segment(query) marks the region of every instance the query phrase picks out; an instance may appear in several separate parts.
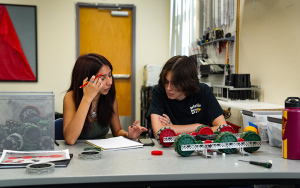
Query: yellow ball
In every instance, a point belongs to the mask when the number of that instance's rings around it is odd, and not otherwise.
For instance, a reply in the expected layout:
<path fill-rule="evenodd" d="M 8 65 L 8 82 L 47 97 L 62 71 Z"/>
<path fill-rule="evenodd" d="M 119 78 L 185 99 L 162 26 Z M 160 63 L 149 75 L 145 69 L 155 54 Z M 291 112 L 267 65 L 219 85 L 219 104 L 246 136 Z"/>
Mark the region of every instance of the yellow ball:
<path fill-rule="evenodd" d="M 258 133 L 257 129 L 255 127 L 251 126 L 247 126 L 244 130 L 244 132 L 247 131 L 254 131 L 254 132 Z"/>

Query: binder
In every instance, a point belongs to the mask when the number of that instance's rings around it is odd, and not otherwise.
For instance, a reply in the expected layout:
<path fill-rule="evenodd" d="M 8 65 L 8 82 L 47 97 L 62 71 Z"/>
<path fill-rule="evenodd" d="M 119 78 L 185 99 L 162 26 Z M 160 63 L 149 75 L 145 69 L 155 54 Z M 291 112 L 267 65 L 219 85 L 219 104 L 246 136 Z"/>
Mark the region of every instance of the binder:
<path fill-rule="evenodd" d="M 17 163 L 15 164 L 0 164 L 0 169 L 5 169 L 20 168 L 27 168 L 25 167 L 29 164 L 21 163 Z M 55 168 L 60 167 L 67 167 L 69 163 L 73 156 L 73 154 L 68 154 L 70 155 L 70 159 L 63 160 L 57 161 L 52 161 L 50 162 L 55 164 Z"/>

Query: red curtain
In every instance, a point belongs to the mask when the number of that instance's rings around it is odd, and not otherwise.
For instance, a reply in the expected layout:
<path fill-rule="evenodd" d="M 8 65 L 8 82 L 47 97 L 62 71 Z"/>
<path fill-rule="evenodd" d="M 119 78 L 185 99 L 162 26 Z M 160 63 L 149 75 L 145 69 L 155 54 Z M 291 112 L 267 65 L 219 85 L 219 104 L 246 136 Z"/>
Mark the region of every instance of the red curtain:
<path fill-rule="evenodd" d="M 14 81 L 35 81 L 36 77 L 34 75 L 22 49 L 17 35 L 8 13 L 5 6 L 0 5 L 0 80 L 5 81 L 5 80 Z"/>

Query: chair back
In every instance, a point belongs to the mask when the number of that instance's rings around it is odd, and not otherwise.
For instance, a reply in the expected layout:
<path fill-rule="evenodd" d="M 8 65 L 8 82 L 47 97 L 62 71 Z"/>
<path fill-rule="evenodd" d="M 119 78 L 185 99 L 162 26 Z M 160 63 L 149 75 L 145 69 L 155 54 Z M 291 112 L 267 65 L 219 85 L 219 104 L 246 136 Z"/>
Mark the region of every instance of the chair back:
<path fill-rule="evenodd" d="M 55 140 L 64 140 L 63 129 L 63 118 L 58 118 L 60 119 L 56 119 L 55 122 Z"/>
<path fill-rule="evenodd" d="M 146 119 L 148 126 L 149 124 L 148 128 L 149 127 L 148 129 L 150 138 L 155 138 L 154 135 L 152 127 L 152 125 L 151 121 L 147 120 Z"/>

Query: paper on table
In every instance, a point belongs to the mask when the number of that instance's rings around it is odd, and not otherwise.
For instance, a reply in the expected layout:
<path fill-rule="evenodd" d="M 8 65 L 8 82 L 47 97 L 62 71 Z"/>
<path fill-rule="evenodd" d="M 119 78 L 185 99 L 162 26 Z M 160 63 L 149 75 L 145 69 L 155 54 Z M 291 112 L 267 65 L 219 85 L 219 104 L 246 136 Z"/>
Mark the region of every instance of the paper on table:
<path fill-rule="evenodd" d="M 67 150 L 53 151 L 20 151 L 8 150 L 4 150 L 0 159 L 0 164 L 14 164 L 19 163 L 17 164 L 28 163 L 41 163 L 53 161 L 58 161 L 63 160 L 70 159 L 69 152 L 68 148 Z"/>
<path fill-rule="evenodd" d="M 128 149 L 139 148 L 143 147 L 143 144 L 140 143 L 129 139 L 122 136 L 118 136 L 120 137 L 114 137 L 106 139 L 88 140 L 86 140 L 86 143 L 90 144 L 96 147 L 101 148 L 105 151 L 115 150 Z"/>

